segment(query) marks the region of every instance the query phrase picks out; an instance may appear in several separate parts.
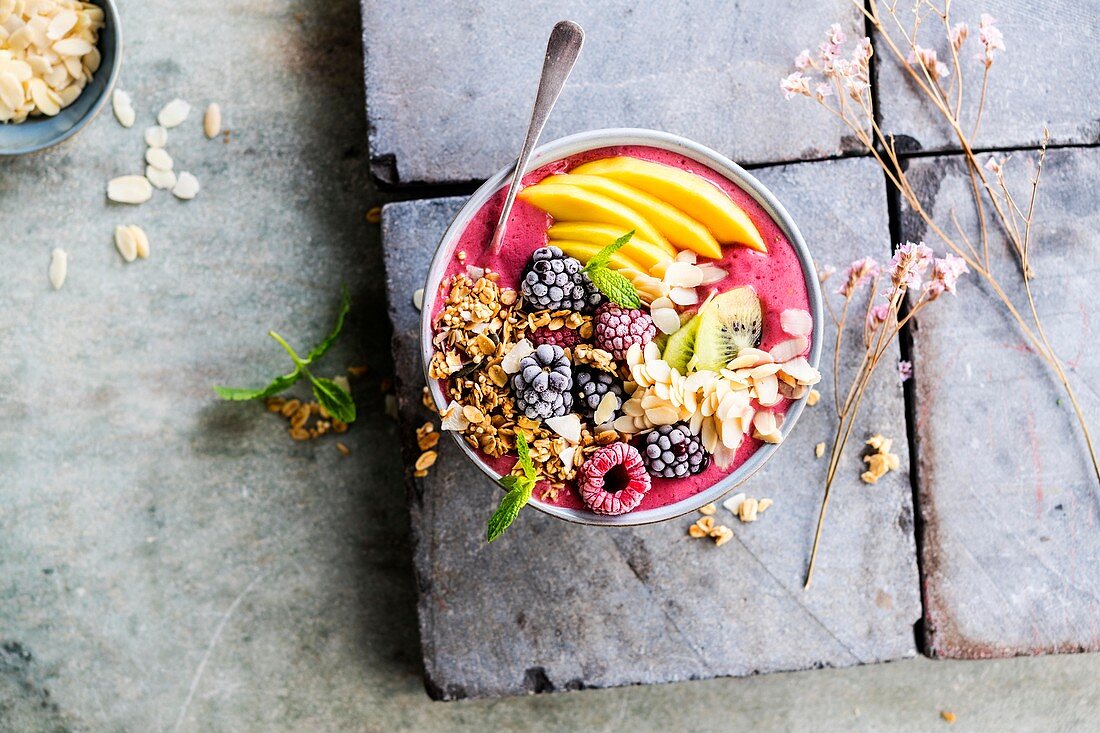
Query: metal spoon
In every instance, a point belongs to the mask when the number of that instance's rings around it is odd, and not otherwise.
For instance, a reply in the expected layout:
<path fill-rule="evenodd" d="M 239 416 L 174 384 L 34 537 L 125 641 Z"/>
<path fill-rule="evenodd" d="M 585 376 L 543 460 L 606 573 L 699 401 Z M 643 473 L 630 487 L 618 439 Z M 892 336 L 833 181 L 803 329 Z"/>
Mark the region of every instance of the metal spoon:
<path fill-rule="evenodd" d="M 569 21 L 560 21 L 553 29 L 550 35 L 540 81 L 526 136 L 511 179 L 502 211 L 495 230 L 490 249 L 492 254 L 498 254 L 502 245 L 508 219 L 531 155 L 544 127 L 548 117 L 577 59 L 584 40 L 583 29 L 576 23 Z"/>

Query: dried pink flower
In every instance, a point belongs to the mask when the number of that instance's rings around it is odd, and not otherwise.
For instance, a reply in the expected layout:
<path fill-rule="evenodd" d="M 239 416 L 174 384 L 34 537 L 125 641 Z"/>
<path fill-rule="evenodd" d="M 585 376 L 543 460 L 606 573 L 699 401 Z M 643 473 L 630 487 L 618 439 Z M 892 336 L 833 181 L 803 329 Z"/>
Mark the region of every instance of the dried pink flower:
<path fill-rule="evenodd" d="M 957 52 L 969 36 L 969 28 L 967 23 L 963 22 L 958 22 L 949 30 L 949 40 Z"/>
<path fill-rule="evenodd" d="M 825 82 L 821 82 L 815 87 L 814 92 L 815 96 L 819 101 L 823 101 L 827 97 L 833 95 L 833 90 L 832 86 Z"/>
<path fill-rule="evenodd" d="M 996 26 L 997 20 L 987 13 L 983 13 L 980 17 L 979 32 L 979 38 L 982 48 L 976 55 L 976 59 L 983 62 L 987 68 L 992 65 L 995 51 L 1002 51 L 1006 49 L 1002 32 Z"/>
<path fill-rule="evenodd" d="M 809 82 L 809 78 L 804 76 L 801 71 L 796 71 L 781 80 L 780 86 L 787 100 L 799 95 L 810 96 Z"/>
<path fill-rule="evenodd" d="M 945 292 L 955 294 L 958 277 L 970 271 L 964 259 L 949 253 L 943 258 L 936 258 L 933 263 L 931 279 L 925 284 L 925 292 L 930 300 L 933 300 Z"/>
<path fill-rule="evenodd" d="M 866 63 L 873 56 L 873 47 L 870 37 L 863 37 L 856 45 L 853 50 L 851 59 L 855 63 Z"/>
<path fill-rule="evenodd" d="M 909 380 L 912 376 L 912 362 L 902 360 L 897 363 L 900 380 L 903 383 Z"/>
<path fill-rule="evenodd" d="M 984 165 L 983 167 L 987 170 L 995 174 L 1000 174 L 1002 170 L 1002 162 L 998 161 L 996 157 L 991 155 Z"/>
<path fill-rule="evenodd" d="M 919 288 L 928 267 L 932 262 L 934 252 L 922 242 L 916 243 L 908 241 L 898 246 L 890 263 L 890 273 L 892 285 L 902 290 Z"/>
<path fill-rule="evenodd" d="M 853 261 L 845 271 L 844 280 L 835 292 L 846 297 L 850 297 L 867 281 L 877 276 L 881 270 L 873 258 L 865 257 Z"/>
<path fill-rule="evenodd" d="M 819 278 L 820 282 L 824 283 L 826 281 L 836 273 L 836 268 L 831 265 L 826 265 L 819 270 Z"/>
<path fill-rule="evenodd" d="M 826 36 L 829 43 L 836 46 L 842 45 L 846 42 L 847 38 L 841 27 L 838 23 L 833 23 L 826 31 Z"/>
<path fill-rule="evenodd" d="M 867 326 L 872 331 L 876 330 L 879 326 L 887 321 L 891 313 L 891 308 L 889 303 L 883 302 L 871 308 L 868 313 L 867 320 Z"/>
<path fill-rule="evenodd" d="M 909 64 L 919 64 L 924 67 L 933 78 L 942 78 L 949 75 L 949 70 L 946 64 L 938 60 L 936 50 L 918 45 L 914 45 L 908 56 L 907 60 Z"/>
<path fill-rule="evenodd" d="M 804 49 L 795 57 L 794 62 L 795 67 L 800 70 L 805 70 L 812 66 L 812 62 L 809 51 L 808 49 Z"/>

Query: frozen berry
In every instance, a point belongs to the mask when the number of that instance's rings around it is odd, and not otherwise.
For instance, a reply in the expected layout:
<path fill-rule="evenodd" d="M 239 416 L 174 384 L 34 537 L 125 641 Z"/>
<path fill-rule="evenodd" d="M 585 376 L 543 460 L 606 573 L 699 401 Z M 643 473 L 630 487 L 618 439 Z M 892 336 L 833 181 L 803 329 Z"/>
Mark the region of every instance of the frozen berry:
<path fill-rule="evenodd" d="M 541 419 L 562 416 L 571 411 L 573 402 L 572 391 L 573 383 L 570 363 L 560 346 L 545 344 L 537 347 L 535 351 L 521 360 L 518 371 L 512 378 L 512 386 L 518 408 L 530 419 Z"/>
<path fill-rule="evenodd" d="M 606 303 L 597 309 L 594 321 L 595 346 L 611 353 L 616 360 L 625 360 L 628 349 L 635 344 L 643 347 L 655 337 L 657 329 L 651 316 L 644 311 L 637 309 L 627 309 L 611 303 Z"/>
<path fill-rule="evenodd" d="M 619 442 L 600 448 L 588 458 L 577 473 L 577 485 L 583 501 L 594 513 L 608 515 L 626 514 L 636 508 L 650 489 L 651 481 L 638 450 L 628 444 Z"/>
<path fill-rule="evenodd" d="M 552 330 L 545 326 L 539 328 L 532 332 L 531 339 L 536 345 L 546 344 L 559 346 L 563 348 L 571 348 L 577 345 L 581 340 L 577 330 L 563 327 L 556 330 Z"/>
<path fill-rule="evenodd" d="M 521 292 L 530 310 L 565 310 L 589 313 L 603 301 L 603 296 L 596 288 L 578 260 L 565 254 L 558 247 L 550 246 L 535 250 L 521 280 Z"/>
<path fill-rule="evenodd" d="M 660 426 L 646 435 L 642 444 L 642 452 L 647 468 L 652 475 L 664 478 L 681 478 L 702 472 L 709 465 L 709 457 L 705 449 L 701 438 L 691 433 L 688 424 L 682 423 Z"/>
<path fill-rule="evenodd" d="M 614 375 L 588 367 L 576 367 L 574 375 L 574 392 L 576 408 L 584 417 L 591 419 L 605 395 L 610 392 L 619 398 L 619 405 L 623 403 L 624 392 L 620 382 Z"/>

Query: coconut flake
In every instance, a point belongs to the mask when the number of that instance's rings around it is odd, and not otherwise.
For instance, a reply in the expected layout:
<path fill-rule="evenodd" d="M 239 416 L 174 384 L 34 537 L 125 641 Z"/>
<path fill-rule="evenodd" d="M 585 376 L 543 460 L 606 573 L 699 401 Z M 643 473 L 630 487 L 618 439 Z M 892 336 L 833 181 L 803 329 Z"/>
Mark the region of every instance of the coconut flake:
<path fill-rule="evenodd" d="M 469 422 L 463 414 L 461 406 L 453 399 L 447 407 L 443 414 L 441 422 L 441 430 L 462 432 L 469 426 Z"/>
<path fill-rule="evenodd" d="M 793 336 L 807 336 L 811 333 L 813 326 L 813 319 L 809 312 L 802 309 L 786 309 L 781 314 L 781 327 L 787 333 Z"/>
<path fill-rule="evenodd" d="M 521 360 L 536 351 L 531 341 L 525 338 L 515 344 L 503 357 L 501 361 L 501 368 L 508 374 L 516 374 L 519 370 Z"/>
<path fill-rule="evenodd" d="M 564 466 L 569 469 L 572 469 L 574 459 L 578 446 L 566 446 L 558 455 L 559 458 Z"/>
<path fill-rule="evenodd" d="M 722 506 L 735 515 L 739 513 L 740 508 L 742 504 L 747 498 L 745 493 L 737 493 L 724 501 Z"/>
<path fill-rule="evenodd" d="M 545 425 L 565 439 L 573 443 L 579 443 L 581 436 L 581 420 L 579 415 L 571 413 L 563 416 L 548 418 L 543 421 Z"/>

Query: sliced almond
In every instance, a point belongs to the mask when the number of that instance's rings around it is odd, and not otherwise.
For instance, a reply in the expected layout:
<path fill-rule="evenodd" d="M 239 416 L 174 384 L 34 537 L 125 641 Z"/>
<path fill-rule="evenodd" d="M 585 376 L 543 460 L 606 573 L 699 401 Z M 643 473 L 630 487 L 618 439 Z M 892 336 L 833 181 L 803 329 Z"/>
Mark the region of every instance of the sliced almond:
<path fill-rule="evenodd" d="M 677 261 L 672 261 L 667 267 L 662 278 L 665 284 L 674 287 L 694 288 L 701 284 L 703 277 L 703 272 L 699 267 L 692 263 Z"/>
<path fill-rule="evenodd" d="M 601 400 L 594 413 L 594 421 L 596 425 L 602 425 L 610 420 L 620 405 L 620 399 L 612 392 L 607 392 Z"/>
<path fill-rule="evenodd" d="M 162 108 L 158 115 L 157 119 L 160 126 L 169 129 L 173 128 L 183 123 L 189 115 L 191 108 L 189 104 L 185 101 L 180 99 L 174 99 Z"/>
<path fill-rule="evenodd" d="M 55 248 L 52 252 L 48 275 L 52 287 L 56 290 L 61 290 L 67 276 L 67 264 L 68 256 L 66 252 L 59 248 Z"/>
<path fill-rule="evenodd" d="M 677 409 L 669 405 L 661 405 L 663 406 L 654 407 L 646 410 L 646 417 L 652 424 L 657 426 L 673 424 L 679 420 L 679 413 Z"/>
<path fill-rule="evenodd" d="M 153 188 L 149 180 L 142 176 L 123 176 L 111 180 L 108 184 L 107 195 L 110 200 L 120 203 L 135 204 L 141 204 L 149 200 L 152 196 Z"/>
<path fill-rule="evenodd" d="M 81 57 L 91 52 L 95 47 L 85 39 L 75 38 L 65 38 L 54 43 L 52 47 L 53 51 L 60 56 Z"/>
<path fill-rule="evenodd" d="M 771 356 L 778 362 L 786 362 L 804 354 L 809 345 L 808 339 L 804 336 L 797 336 L 790 339 L 780 342 L 770 349 Z"/>
<path fill-rule="evenodd" d="M 137 257 L 143 259 L 147 259 L 149 255 L 149 241 L 147 236 L 143 229 L 135 225 L 127 227 L 134 241 Z"/>
<path fill-rule="evenodd" d="M 20 82 L 12 72 L 8 71 L 3 71 L 0 75 L 0 101 L 12 110 L 17 109 L 22 106 L 25 100 L 24 90 Z"/>
<path fill-rule="evenodd" d="M 168 152 L 162 148 L 156 147 L 151 147 L 146 150 L 145 158 L 148 165 L 162 171 L 171 171 L 174 166 L 174 162 Z"/>
<path fill-rule="evenodd" d="M 425 289 L 421 288 L 414 291 L 412 298 L 413 305 L 418 311 L 422 310 L 423 304 L 424 294 L 424 290 Z"/>
<path fill-rule="evenodd" d="M 208 139 L 212 139 L 216 137 L 220 134 L 222 126 L 222 120 L 220 106 L 214 102 L 207 107 L 204 117 L 204 133 Z"/>
<path fill-rule="evenodd" d="M 787 333 L 793 336 L 807 336 L 812 332 L 813 326 L 813 321 L 810 313 L 802 309 L 786 309 L 781 314 L 780 320 L 782 329 Z"/>
<path fill-rule="evenodd" d="M 116 247 L 120 254 L 126 262 L 133 262 L 137 257 L 137 244 L 132 231 L 126 226 L 117 226 L 115 232 L 115 241 Z"/>
<path fill-rule="evenodd" d="M 798 357 L 784 363 L 781 372 L 786 374 L 798 381 L 801 384 L 811 386 L 819 382 L 821 378 L 820 372 L 812 367 L 804 357 Z"/>
<path fill-rule="evenodd" d="M 154 187 L 163 190 L 170 190 L 176 186 L 177 182 L 177 177 L 174 171 L 168 170 L 162 170 L 149 165 L 146 168 L 145 176 Z"/>
<path fill-rule="evenodd" d="M 159 125 L 155 125 L 146 129 L 144 133 L 144 139 L 147 146 L 153 148 L 163 148 L 167 145 L 168 133 L 167 129 Z"/>
<path fill-rule="evenodd" d="M 814 449 L 815 457 L 820 459 L 824 454 L 826 447 L 825 442 L 820 442 L 815 445 Z"/>
<path fill-rule="evenodd" d="M 700 300 L 696 291 L 693 287 L 671 287 L 668 297 L 676 304 L 682 306 L 688 306 L 697 304 Z"/>
<path fill-rule="evenodd" d="M 679 314 L 673 309 L 668 307 L 654 308 L 651 312 L 651 316 L 656 326 L 662 333 L 669 334 L 675 333 L 681 326 Z"/>
<path fill-rule="evenodd" d="M 773 362 L 774 359 L 770 353 L 754 348 L 744 348 L 739 351 L 737 357 L 729 363 L 728 368 L 734 370 L 757 367 L 762 364 Z"/>
<path fill-rule="evenodd" d="M 754 384 L 756 388 L 757 400 L 761 406 L 769 407 L 778 403 L 780 399 L 778 389 L 778 380 L 773 374 L 754 381 Z"/>
<path fill-rule="evenodd" d="M 78 23 L 78 17 L 76 13 L 69 9 L 65 9 L 58 12 L 50 21 L 47 28 L 46 36 L 49 40 L 56 41 L 64 38 L 73 28 Z"/>
<path fill-rule="evenodd" d="M 176 185 L 172 189 L 172 194 L 182 200 L 189 200 L 194 199 L 201 189 L 198 181 L 190 172 L 180 172 L 178 176 Z"/>
<path fill-rule="evenodd" d="M 27 88 L 34 103 L 36 108 L 46 116 L 56 116 L 60 111 L 60 98 L 47 86 L 46 82 L 38 78 L 32 78 L 27 84 Z"/>
<path fill-rule="evenodd" d="M 697 266 L 703 274 L 700 286 L 706 286 L 715 284 L 727 278 L 729 274 L 727 271 L 711 263 L 704 263 Z"/>

